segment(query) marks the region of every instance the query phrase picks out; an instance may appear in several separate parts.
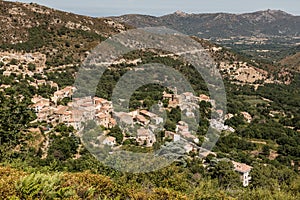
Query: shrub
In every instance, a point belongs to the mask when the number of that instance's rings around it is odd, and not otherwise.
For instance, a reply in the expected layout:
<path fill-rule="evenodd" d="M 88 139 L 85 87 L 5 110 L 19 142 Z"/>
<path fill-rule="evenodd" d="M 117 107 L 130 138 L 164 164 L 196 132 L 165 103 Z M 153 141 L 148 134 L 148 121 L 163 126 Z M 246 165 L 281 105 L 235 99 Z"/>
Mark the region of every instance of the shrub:
<path fill-rule="evenodd" d="M 16 187 L 18 194 L 18 196 L 22 199 L 34 199 L 36 198 L 41 199 L 45 199 L 64 198 L 73 196 L 74 194 L 73 190 L 69 187 L 62 188 L 60 185 L 61 183 L 61 175 L 59 174 L 51 175 L 49 174 L 33 173 L 28 176 L 27 176 L 22 179 L 17 183 Z"/>
<path fill-rule="evenodd" d="M 28 70 L 33 71 L 37 70 L 36 69 L 36 65 L 32 63 L 29 63 L 28 66 Z"/>
<path fill-rule="evenodd" d="M 12 65 L 17 65 L 19 61 L 15 59 L 12 59 L 9 64 Z"/>
<path fill-rule="evenodd" d="M 26 176 L 25 175 L 25 173 L 12 169 L 8 167 L 0 167 L 0 198 L 12 196 L 15 196 L 17 193 L 15 187 L 15 183 L 19 181 L 20 177 Z"/>

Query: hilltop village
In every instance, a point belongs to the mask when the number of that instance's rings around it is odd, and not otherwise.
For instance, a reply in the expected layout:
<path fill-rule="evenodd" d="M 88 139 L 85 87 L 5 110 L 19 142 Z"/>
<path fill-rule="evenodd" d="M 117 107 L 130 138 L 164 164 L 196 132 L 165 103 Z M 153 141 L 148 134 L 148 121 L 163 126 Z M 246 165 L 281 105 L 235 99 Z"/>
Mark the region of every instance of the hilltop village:
<path fill-rule="evenodd" d="M 13 74 L 15 76 L 21 76 L 29 81 L 31 86 L 38 88 L 42 86 L 50 87 L 54 92 L 48 99 L 39 95 L 32 96 L 30 108 L 36 113 L 37 117 L 33 122 L 46 122 L 48 125 L 45 130 L 50 130 L 61 123 L 72 127 L 79 133 L 83 129 L 85 121 L 92 120 L 99 126 L 103 128 L 105 135 L 98 136 L 98 140 L 93 143 L 95 147 L 106 146 L 113 148 L 119 148 L 125 145 L 134 145 L 143 148 L 153 148 L 155 143 L 174 142 L 183 142 L 184 151 L 188 154 L 192 152 L 198 152 L 199 156 L 204 158 L 210 154 L 216 156 L 214 152 L 201 148 L 201 143 L 196 133 L 189 127 L 189 123 L 183 120 L 178 121 L 174 130 L 171 131 L 164 128 L 165 119 L 157 114 L 143 108 L 143 107 L 127 112 L 115 112 L 111 101 L 103 98 L 95 97 L 73 98 L 73 94 L 77 91 L 74 86 L 67 86 L 63 88 L 59 88 L 58 84 L 52 81 L 48 81 L 46 76 L 43 73 L 48 70 L 45 66 L 46 58 L 43 54 L 35 53 L 20 54 L 12 53 L 1 53 L 1 60 L 3 71 L 3 75 L 8 77 Z M 235 132 L 233 128 L 224 124 L 223 114 L 223 110 L 214 110 L 215 101 L 205 94 L 201 94 L 197 96 L 190 92 L 178 94 L 176 88 L 169 88 L 171 92 L 163 91 L 163 101 L 158 103 L 160 114 L 173 108 L 179 108 L 186 117 L 191 119 L 195 118 L 196 112 L 199 108 L 199 102 L 205 102 L 211 105 L 211 111 L 216 114 L 215 119 L 211 119 L 210 123 L 212 127 L 220 131 L 224 131 Z M 248 186 L 250 178 L 249 174 L 251 167 L 242 163 L 233 162 L 235 171 L 239 172 L 244 186 Z M 118 124 L 122 124 L 127 128 L 117 134 L 111 134 L 111 130 L 115 128 Z M 247 112 L 241 112 L 247 122 L 250 123 L 252 119 L 251 115 Z M 232 114 L 225 114 L 225 120 L 235 116 Z M 0 88 L 5 89 L 11 86 L 2 84 Z M 156 138 L 159 132 L 161 139 Z M 60 70 L 69 66 L 61 66 Z"/>

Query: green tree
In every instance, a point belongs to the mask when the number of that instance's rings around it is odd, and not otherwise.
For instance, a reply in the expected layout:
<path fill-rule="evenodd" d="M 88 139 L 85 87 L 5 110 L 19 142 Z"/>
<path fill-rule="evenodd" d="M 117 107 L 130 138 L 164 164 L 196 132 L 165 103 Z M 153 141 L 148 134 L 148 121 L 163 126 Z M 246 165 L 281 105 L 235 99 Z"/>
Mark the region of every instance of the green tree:
<path fill-rule="evenodd" d="M 35 71 L 36 69 L 36 65 L 32 63 L 29 63 L 28 66 L 28 70 L 31 71 Z"/>
<path fill-rule="evenodd" d="M 76 152 L 78 147 L 78 143 L 77 142 L 74 138 L 70 137 L 55 137 L 52 142 L 49 148 L 48 153 L 48 157 L 53 157 L 61 161 L 64 161 L 68 159 L 73 157 Z"/>
<path fill-rule="evenodd" d="M 224 188 L 228 188 L 235 187 L 239 186 L 241 183 L 239 174 L 234 171 L 233 165 L 231 161 L 221 161 L 217 163 L 213 170 L 213 177 L 218 179 L 219 186 Z"/>
<path fill-rule="evenodd" d="M 8 63 L 11 65 L 16 65 L 20 62 L 16 59 L 13 59 Z"/>
<path fill-rule="evenodd" d="M 176 123 L 180 121 L 181 119 L 181 111 L 179 107 L 175 107 L 177 108 L 172 108 L 170 112 L 168 113 L 168 117 L 172 122 Z"/>
<path fill-rule="evenodd" d="M 113 126 L 115 127 L 111 128 L 109 135 L 112 136 L 116 138 L 116 142 L 119 144 L 122 144 L 123 140 L 123 136 L 124 138 L 122 131 L 119 126 Z"/>
<path fill-rule="evenodd" d="M 168 119 L 167 119 L 165 124 L 164 127 L 167 131 L 175 131 L 176 127 L 176 123 L 175 123 L 172 121 Z"/>
<path fill-rule="evenodd" d="M 269 156 L 270 154 L 270 147 L 268 145 L 264 145 L 262 149 L 262 154 L 266 156 Z"/>

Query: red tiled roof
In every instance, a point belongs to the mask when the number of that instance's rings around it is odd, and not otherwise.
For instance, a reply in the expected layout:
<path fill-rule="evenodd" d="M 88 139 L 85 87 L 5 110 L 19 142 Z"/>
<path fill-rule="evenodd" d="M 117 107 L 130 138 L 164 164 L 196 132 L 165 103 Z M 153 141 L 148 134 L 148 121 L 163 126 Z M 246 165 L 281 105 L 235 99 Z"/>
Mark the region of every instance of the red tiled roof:
<path fill-rule="evenodd" d="M 143 122 L 147 122 L 148 121 L 145 117 L 141 115 L 137 115 L 136 118 L 138 121 Z"/>
<path fill-rule="evenodd" d="M 64 114 L 68 109 L 68 107 L 66 106 L 58 106 L 56 111 L 54 112 L 57 114 Z"/>

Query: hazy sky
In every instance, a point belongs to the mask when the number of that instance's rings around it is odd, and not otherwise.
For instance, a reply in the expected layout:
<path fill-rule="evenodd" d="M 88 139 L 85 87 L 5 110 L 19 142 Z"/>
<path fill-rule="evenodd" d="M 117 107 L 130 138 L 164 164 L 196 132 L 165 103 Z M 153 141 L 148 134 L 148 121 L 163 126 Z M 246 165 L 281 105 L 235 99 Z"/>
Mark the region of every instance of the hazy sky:
<path fill-rule="evenodd" d="M 279 9 L 296 15 L 300 15 L 300 0 L 28 0 L 19 0 L 22 2 L 32 2 L 58 9 L 79 14 L 94 16 L 109 16 L 127 14 L 146 14 L 159 16 L 175 12 L 175 11 L 179 10 L 190 13 L 224 12 L 242 13 L 247 12 L 251 12 L 259 10 L 274 9 Z"/>

